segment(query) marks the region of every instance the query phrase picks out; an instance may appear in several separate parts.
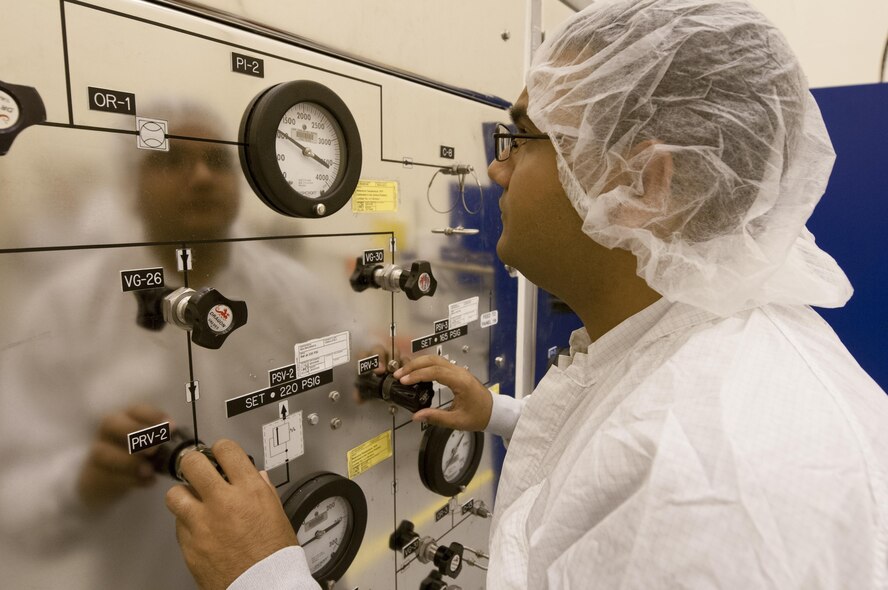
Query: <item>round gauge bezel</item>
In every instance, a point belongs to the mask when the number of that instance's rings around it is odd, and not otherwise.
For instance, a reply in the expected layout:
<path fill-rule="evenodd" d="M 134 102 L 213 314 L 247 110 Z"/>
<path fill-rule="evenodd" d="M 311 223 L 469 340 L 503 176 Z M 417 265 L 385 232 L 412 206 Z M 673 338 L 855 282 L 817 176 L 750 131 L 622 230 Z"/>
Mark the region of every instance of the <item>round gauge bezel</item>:
<path fill-rule="evenodd" d="M 252 189 L 273 210 L 288 216 L 314 218 L 327 217 L 342 208 L 352 196 L 360 178 L 362 163 L 362 149 L 360 135 L 354 118 L 344 101 L 330 89 L 316 82 L 305 79 L 277 84 L 256 96 L 247 108 L 241 121 L 239 136 L 239 153 L 242 169 Z M 278 163 L 276 145 L 278 128 L 285 114 L 298 103 L 312 103 L 326 110 L 338 125 L 342 133 L 340 149 L 340 170 L 338 178 L 323 196 L 318 198 L 307 197 L 288 184 Z M 323 205 L 323 212 L 319 211 L 318 205 Z"/>
<path fill-rule="evenodd" d="M 445 427 L 429 425 L 424 434 L 420 446 L 418 464 L 420 478 L 424 486 L 431 491 L 446 497 L 451 497 L 460 493 L 461 487 L 466 486 L 473 478 L 480 462 L 484 447 L 484 435 L 480 432 L 466 432 L 467 435 L 474 437 L 473 453 L 466 468 L 456 481 L 450 482 L 445 478 L 442 464 L 444 457 L 444 451 L 449 437 L 456 430 Z"/>
<path fill-rule="evenodd" d="M 293 490 L 283 502 L 285 511 L 295 532 L 297 532 L 313 509 L 324 500 L 339 496 L 345 500 L 351 511 L 351 517 L 346 529 L 343 544 L 324 567 L 311 575 L 322 585 L 329 580 L 337 581 L 343 576 L 353 561 L 362 543 L 367 523 L 367 503 L 362 489 L 354 482 L 340 475 L 329 472 L 316 472 L 304 478 L 295 484 Z"/>

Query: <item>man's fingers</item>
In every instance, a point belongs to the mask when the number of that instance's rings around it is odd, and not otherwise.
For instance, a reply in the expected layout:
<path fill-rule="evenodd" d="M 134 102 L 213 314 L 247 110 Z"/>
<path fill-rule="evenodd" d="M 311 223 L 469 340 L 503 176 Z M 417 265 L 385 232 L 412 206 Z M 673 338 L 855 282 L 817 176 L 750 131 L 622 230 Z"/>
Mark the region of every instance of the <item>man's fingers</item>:
<path fill-rule="evenodd" d="M 457 429 L 460 428 L 462 420 L 460 420 L 457 412 L 450 410 L 444 410 L 432 408 L 420 410 L 413 415 L 412 419 L 414 422 L 425 421 L 432 425 L 441 426 Z"/>
<path fill-rule="evenodd" d="M 153 468 L 144 458 L 137 455 L 131 455 L 125 450 L 119 446 L 104 440 L 98 440 L 93 444 L 90 455 L 90 461 L 95 465 L 103 470 L 113 474 L 141 480 L 149 480 L 153 478 Z"/>
<path fill-rule="evenodd" d="M 460 367 L 455 366 L 446 361 L 442 364 L 437 363 L 416 369 L 400 378 L 400 382 L 405 385 L 411 385 L 420 382 L 429 382 L 434 381 L 452 389 L 457 396 L 464 389 L 469 388 L 475 379 L 468 371 Z"/>
<path fill-rule="evenodd" d="M 192 490 L 184 485 L 176 485 L 169 489 L 165 496 L 165 502 L 168 509 L 177 519 L 177 535 L 179 534 L 179 521 L 188 528 L 190 522 L 196 517 L 198 511 L 202 509 L 201 502 L 195 496 Z"/>
<path fill-rule="evenodd" d="M 105 416 L 100 425 L 99 432 L 102 439 L 126 448 L 127 440 L 127 434 L 143 429 L 146 425 L 138 421 L 125 412 L 116 412 L 116 413 Z"/>
<path fill-rule="evenodd" d="M 163 411 L 153 406 L 146 404 L 138 404 L 127 408 L 126 412 L 130 417 L 145 425 L 142 427 L 152 426 L 164 422 L 169 421 L 170 417 Z"/>
<path fill-rule="evenodd" d="M 406 360 L 401 368 L 394 372 L 394 376 L 397 378 L 423 368 L 431 366 L 436 366 L 450 365 L 449 361 L 438 355 L 430 355 L 426 354 L 412 359 Z"/>
<path fill-rule="evenodd" d="M 271 483 L 270 479 L 267 473 L 268 472 L 264 470 L 259 472 L 260 477 L 264 480 L 271 490 L 277 493 L 275 486 Z"/>
<path fill-rule="evenodd" d="M 228 485 L 206 456 L 196 450 L 192 450 L 185 453 L 180 460 L 180 466 L 183 476 L 201 498 L 207 498 L 215 488 Z"/>
<path fill-rule="evenodd" d="M 231 483 L 237 483 L 241 481 L 245 481 L 256 476 L 257 470 L 250 460 L 246 453 L 236 442 L 225 439 L 220 439 L 212 447 L 213 454 L 225 473 Z"/>
<path fill-rule="evenodd" d="M 176 538 L 183 550 L 190 545 L 192 535 L 190 530 L 183 520 L 177 518 L 176 523 Z"/>

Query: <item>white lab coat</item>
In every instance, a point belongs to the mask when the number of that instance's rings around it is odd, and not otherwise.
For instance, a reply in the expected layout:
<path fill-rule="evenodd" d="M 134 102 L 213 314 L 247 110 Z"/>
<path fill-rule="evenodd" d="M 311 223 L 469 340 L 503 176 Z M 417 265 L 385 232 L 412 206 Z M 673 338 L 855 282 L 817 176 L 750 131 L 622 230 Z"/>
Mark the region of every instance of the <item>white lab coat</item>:
<path fill-rule="evenodd" d="M 488 589 L 689 588 L 870 589 L 888 586 L 888 491 L 888 398 L 859 367 L 826 323 L 810 308 L 765 306 L 722 319 L 683 304 L 662 300 L 623 323 L 590 346 L 584 330 L 572 337 L 573 359 L 566 368 L 552 368 L 525 405 L 511 441 L 499 485 L 493 527 Z"/>
<path fill-rule="evenodd" d="M 724 319 L 686 305 L 660 301 L 625 321 L 591 345 L 583 329 L 572 335 L 572 357 L 549 371 L 531 396 L 520 401 L 496 396 L 489 430 L 511 439 L 498 489 L 492 531 L 487 590 L 621 588 L 646 590 L 668 588 L 878 589 L 888 587 L 888 491 L 888 398 L 856 363 L 829 327 L 811 308 L 764 306 Z M 289 548 L 252 567 L 232 588 L 273 590 L 306 588 L 297 550 Z"/>
<path fill-rule="evenodd" d="M 162 476 L 152 488 L 134 490 L 101 516 L 83 513 L 76 495 L 76 481 L 102 416 L 134 403 L 147 402 L 168 411 L 179 425 L 191 428 L 191 406 L 185 402 L 185 384 L 189 376 L 186 351 L 186 333 L 170 325 L 157 333 L 135 326 L 137 303 L 132 293 L 121 293 L 119 270 L 158 266 L 145 248 L 50 254 L 68 267 L 34 289 L 21 289 L 17 317 L 10 319 L 0 347 L 0 537 L 0 587 L 16 589 L 65 588 L 69 590 L 188 588 L 195 586 L 176 543 L 173 517 L 164 506 L 164 492 L 176 482 Z M 198 402 L 199 437 L 208 443 L 223 435 L 254 444 L 260 437 L 261 423 L 271 421 L 274 408 L 226 420 L 223 400 L 267 386 L 266 368 L 293 363 L 293 344 L 344 330 L 345 309 L 305 267 L 260 242 L 234 244 L 228 266 L 212 277 L 212 285 L 228 297 L 247 301 L 250 321 L 217 351 L 193 346 L 195 378 L 200 381 L 201 396 Z M 167 272 L 167 285 L 177 286 L 181 276 Z M 195 247 L 195 273 L 200 271 L 201 247 Z"/>

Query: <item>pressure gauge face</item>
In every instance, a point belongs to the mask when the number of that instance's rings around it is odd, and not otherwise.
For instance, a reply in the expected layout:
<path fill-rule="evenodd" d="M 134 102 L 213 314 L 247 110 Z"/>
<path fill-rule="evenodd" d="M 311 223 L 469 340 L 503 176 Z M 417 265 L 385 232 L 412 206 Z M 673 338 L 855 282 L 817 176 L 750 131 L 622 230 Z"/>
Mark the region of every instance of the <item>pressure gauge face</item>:
<path fill-rule="evenodd" d="M 353 117 L 344 102 L 330 89 L 311 81 L 294 81 L 274 86 L 257 96 L 248 107 L 241 122 L 239 151 L 242 167 L 248 181 L 255 192 L 272 209 L 289 216 L 324 217 L 337 211 L 349 200 L 357 185 L 360 175 L 362 154 L 360 137 Z"/>
<path fill-rule="evenodd" d="M 20 116 L 20 108 L 14 98 L 8 93 L 0 88 L 0 132 L 13 127 L 18 123 Z"/>
<path fill-rule="evenodd" d="M 445 444 L 442 459 L 442 470 L 444 478 L 447 482 L 452 483 L 460 480 L 470 466 L 474 453 L 475 439 L 471 434 L 463 431 L 452 431 Z"/>
<path fill-rule="evenodd" d="M 453 496 L 459 493 L 462 486 L 466 486 L 471 481 L 478 467 L 483 450 L 483 433 L 458 431 L 438 426 L 429 426 L 423 437 L 419 455 L 419 469 L 422 482 L 429 490 L 445 496 Z"/>
<path fill-rule="evenodd" d="M 296 533 L 299 544 L 303 547 L 312 576 L 321 584 L 340 579 L 354 560 L 363 539 L 367 521 L 367 503 L 361 488 L 350 480 L 330 472 L 319 472 L 311 475 L 296 484 L 293 491 L 284 501 L 284 509 Z"/>
<path fill-rule="evenodd" d="M 45 107 L 39 94 L 35 88 L 12 84 L 0 81 L 0 157 L 7 153 L 18 134 L 28 127 L 46 121 Z"/>
<path fill-rule="evenodd" d="M 350 506 L 342 496 L 336 496 L 324 500 L 313 508 L 306 519 L 297 530 L 297 540 L 305 552 L 309 567 L 312 572 L 320 571 L 331 563 L 336 553 L 344 544 L 349 523 L 352 517 Z"/>
<path fill-rule="evenodd" d="M 342 155 L 346 150 L 343 132 L 336 120 L 328 110 L 318 104 L 310 102 L 300 102 L 290 108 L 283 116 L 277 129 L 276 154 L 279 168 L 288 185 L 301 195 L 309 199 L 321 199 L 340 181 L 343 161 Z"/>

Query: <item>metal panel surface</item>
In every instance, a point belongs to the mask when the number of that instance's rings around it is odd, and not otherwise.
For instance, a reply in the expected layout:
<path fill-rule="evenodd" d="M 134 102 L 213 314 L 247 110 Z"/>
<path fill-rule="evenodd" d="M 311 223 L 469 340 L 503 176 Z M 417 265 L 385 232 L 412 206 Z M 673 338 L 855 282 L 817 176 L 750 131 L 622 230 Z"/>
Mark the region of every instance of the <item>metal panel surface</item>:
<path fill-rule="evenodd" d="M 91 485 L 87 457 L 108 439 L 109 423 L 135 404 L 148 404 L 209 444 L 222 437 L 238 440 L 260 467 L 266 462 L 263 428 L 281 418 L 280 399 L 271 398 L 269 372 L 295 363 L 295 345 L 347 332 L 349 361 L 333 367 L 329 382 L 286 394 L 287 415 L 301 417 L 304 453 L 269 471 L 283 497 L 303 475 L 320 470 L 347 475 L 349 452 L 387 432 L 393 443 L 393 455 L 352 476 L 369 503 L 368 529 L 354 563 L 335 587 L 385 590 L 416 587 L 432 566 L 404 561 L 388 548 L 388 537 L 401 519 L 414 519 L 420 534 L 486 551 L 489 520 L 457 511 L 428 525 L 424 516 L 430 507 L 477 498 L 492 508 L 500 449 L 489 440 L 476 477 L 453 501 L 424 489 L 416 469 L 421 431 L 408 412 L 376 399 L 357 404 L 353 398 L 357 360 L 380 348 L 389 355 L 443 354 L 484 381 L 510 392 L 509 369 L 515 349 L 513 322 L 501 313 L 500 324 L 482 328 L 478 319 L 470 320 L 467 334 L 413 353 L 412 341 L 435 333 L 435 322 L 449 317 L 449 305 L 477 299 L 477 314 L 514 308 L 514 286 L 492 254 L 499 225 L 498 193 L 483 174 L 491 145 L 484 132 L 508 117 L 497 108 L 255 32 L 145 2 L 130 0 L 37 0 L 23 4 L 0 0 L 5 13 L 0 30 L 6 60 L 0 80 L 37 89 L 46 109 L 47 121 L 24 130 L 0 160 L 0 300 L 5 310 L 0 341 L 0 564 L 5 587 L 191 588 L 162 496 L 174 481 L 160 474 L 139 484 Z M 392 211 L 367 212 L 354 197 L 342 210 L 321 219 L 287 218 L 265 205 L 251 190 L 239 162 L 241 119 L 253 98 L 275 84 L 293 80 L 315 80 L 333 90 L 351 110 L 360 132 L 363 155 L 362 179 L 395 182 L 399 194 Z M 209 286 L 230 299 L 247 302 L 248 321 L 215 350 L 196 345 L 185 331 L 163 320 L 162 301 L 168 291 Z M 437 294 L 414 301 L 382 290 L 353 291 L 349 283 L 358 256 L 367 249 L 383 249 L 386 262 L 408 267 L 416 259 L 429 260 L 438 281 Z M 169 151 L 138 150 L 136 116 L 166 121 Z M 130 114 L 91 108 L 89 87 L 129 93 L 136 103 Z M 125 292 L 121 271 L 163 269 L 163 286 Z M 264 78 L 231 71 L 232 52 L 263 59 Z M 225 401 L 262 393 L 262 404 L 229 418 Z M 483 571 L 467 567 L 455 584 L 483 588 Z M 456 164 L 475 168 L 460 181 L 440 169 Z M 431 232 L 458 225 L 482 231 L 476 236 Z M 438 386 L 434 404 L 449 404 L 452 392 Z M 440 146 L 454 149 L 450 159 Z"/>

